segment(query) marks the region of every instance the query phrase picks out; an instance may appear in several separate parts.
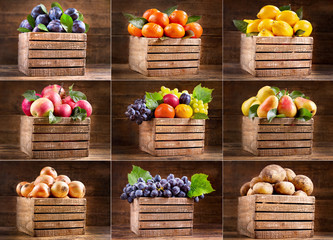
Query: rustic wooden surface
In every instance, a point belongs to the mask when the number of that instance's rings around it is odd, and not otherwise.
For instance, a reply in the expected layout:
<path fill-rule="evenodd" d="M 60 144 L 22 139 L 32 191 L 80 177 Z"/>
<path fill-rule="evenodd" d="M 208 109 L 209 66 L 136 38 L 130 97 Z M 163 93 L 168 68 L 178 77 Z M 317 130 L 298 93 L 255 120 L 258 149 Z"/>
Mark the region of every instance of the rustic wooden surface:
<path fill-rule="evenodd" d="M 138 83 L 134 81 L 128 82 L 120 82 L 112 82 L 112 117 L 113 115 L 112 124 L 112 146 L 113 148 L 112 153 L 116 155 L 122 153 L 122 147 L 125 147 L 129 149 L 139 149 L 139 127 L 135 122 L 131 122 L 124 114 L 128 105 L 133 103 L 135 99 L 143 97 L 146 91 L 154 92 L 155 91 L 159 91 L 161 86 L 165 86 L 173 89 L 178 87 L 179 91 L 186 90 L 192 92 L 193 88 L 201 82 L 190 82 L 184 81 L 171 83 L 166 81 L 157 82 L 153 81 L 146 82 L 148 81 Z M 206 127 L 205 146 L 216 146 L 219 154 L 221 150 L 222 140 L 222 121 L 221 123 L 222 115 L 222 82 L 202 82 L 202 86 L 215 89 L 212 94 L 213 100 L 209 104 L 209 120 L 206 120 Z M 138 151 L 137 154 L 142 154 Z"/>
<path fill-rule="evenodd" d="M 202 224 L 198 225 L 198 224 L 194 225 L 193 232 L 194 233 L 190 236 L 172 236 L 172 239 L 175 240 L 191 239 L 196 240 L 207 240 L 205 239 L 214 240 L 221 240 L 222 238 L 222 229 L 221 225 L 211 223 L 213 224 Z M 132 240 L 149 239 L 137 236 L 132 232 L 130 231 L 130 227 L 127 225 L 114 225 L 116 226 L 112 226 L 112 239 L 116 240 L 123 239 L 130 239 Z M 161 237 L 161 236 L 157 238 L 160 240 L 168 240 L 171 238 L 169 237 Z"/>
<path fill-rule="evenodd" d="M 286 168 L 290 168 L 294 170 L 296 174 L 302 174 L 311 178 L 314 185 L 314 190 L 312 196 L 315 196 L 316 200 L 315 213 L 315 234 L 319 232 L 332 232 L 333 220 L 333 208 L 331 204 L 331 200 L 333 196 L 333 184 L 331 180 L 333 167 L 333 162 L 296 161 L 283 162 L 275 160 L 274 163 Z M 224 226 L 224 231 L 229 232 L 237 231 L 237 207 L 240 187 L 246 182 L 250 181 L 253 177 L 258 176 L 263 167 L 273 163 L 269 160 L 263 162 L 259 161 L 244 161 L 240 162 L 234 161 L 225 161 L 223 167 L 223 174 L 224 178 L 223 191 L 224 196 L 223 200 L 224 212 L 224 216 L 223 220 Z"/>
<path fill-rule="evenodd" d="M 244 236 L 242 236 L 236 232 L 229 232 L 231 231 L 225 232 L 224 230 L 223 237 L 224 239 L 233 240 L 249 240 L 249 238 Z M 328 233 L 320 232 L 315 232 L 314 237 L 309 239 L 321 240 L 325 240 L 332 239 L 333 237 L 333 233 L 326 232 Z"/>
<path fill-rule="evenodd" d="M 326 21 L 330 18 L 333 7 L 330 0 L 308 1 L 303 1 L 292 0 L 287 3 L 291 4 L 292 10 L 296 10 L 303 6 L 303 19 L 309 20 L 312 24 L 313 28 L 313 32 L 311 36 L 314 38 L 313 63 L 316 64 L 333 64 L 333 50 L 331 42 L 333 35 L 331 26 L 327 25 Z M 259 12 L 260 8 L 268 4 L 283 5 L 283 3 L 277 2 L 272 2 L 265 0 L 261 0 L 251 3 L 250 8 L 248 5 L 248 1 L 244 0 L 223 0 L 223 32 L 224 36 L 223 57 L 224 58 L 223 62 L 230 63 L 240 63 L 240 40 L 241 34 L 233 24 L 232 20 L 237 19 L 241 20 L 244 19 L 255 19 L 258 12 Z"/>
<path fill-rule="evenodd" d="M 165 178 L 171 173 L 178 177 L 187 176 L 190 178 L 194 173 L 204 173 L 209 175 L 208 179 L 211 183 L 213 188 L 216 190 L 210 194 L 205 195 L 205 198 L 194 204 L 194 224 L 219 224 L 220 228 L 222 223 L 222 161 L 216 161 L 186 162 L 186 163 L 179 161 L 171 163 L 167 161 L 112 161 L 112 225 L 117 226 L 117 225 L 130 226 L 130 204 L 125 200 L 121 200 L 120 197 L 123 187 L 128 183 L 127 178 L 127 174 L 131 172 L 133 165 L 139 166 L 148 171 L 154 176 L 159 173 L 163 179 Z M 135 235 L 127 235 L 131 237 Z"/>
<path fill-rule="evenodd" d="M 197 22 L 202 25 L 203 29 L 202 42 L 201 64 L 215 64 L 217 65 L 222 63 L 222 1 L 216 0 L 209 1 L 209 0 L 202 1 L 198 0 L 191 1 L 187 0 L 181 2 L 173 0 L 165 2 L 157 2 L 153 0 L 141 1 L 133 5 L 131 0 L 117 1 L 112 1 L 112 63 L 116 64 L 121 63 L 128 63 L 129 34 L 127 28 L 128 23 L 126 19 L 122 14 L 123 12 L 132 14 L 140 17 L 147 9 L 156 8 L 163 11 L 173 6 L 178 5 L 178 9 L 183 10 L 190 16 L 196 15 L 203 17 Z"/>
<path fill-rule="evenodd" d="M 54 167 L 59 175 L 63 174 L 69 176 L 72 181 L 77 180 L 83 182 L 86 186 L 87 212 L 87 226 L 110 226 L 110 162 L 103 161 L 93 162 L 50 161 L 46 162 L 38 161 L 18 161 L 14 162 L 2 161 L 0 163 L 0 174 L 3 178 L 4 184 L 0 186 L 0 226 L 11 227 L 16 226 L 16 201 L 17 195 L 15 190 L 18 183 L 22 181 L 32 181 L 38 176 L 41 169 L 46 166 Z"/>
<path fill-rule="evenodd" d="M 90 25 L 90 29 L 87 35 L 88 40 L 87 45 L 87 63 L 90 64 L 105 63 L 110 64 L 110 35 L 111 19 L 110 8 L 111 0 L 84 1 L 74 0 L 69 2 L 60 2 L 64 10 L 70 7 L 74 7 L 79 11 L 83 13 L 86 22 Z M 0 2 L 0 6 L 3 25 L 3 30 L 0 34 L 0 56 L 1 54 L 0 64 L 18 65 L 18 37 L 19 33 L 16 29 L 20 26 L 19 25 L 39 2 L 19 0 L 18 1 L 5 3 L 6 2 Z M 52 2 L 51 0 L 47 0 L 43 2 L 49 12 Z"/>
<path fill-rule="evenodd" d="M 85 235 L 81 235 L 75 236 L 75 240 L 103 240 L 110 239 L 111 237 L 110 231 L 110 227 L 106 226 L 88 226 Z M 53 237 L 30 237 L 27 235 L 23 233 L 18 232 L 15 227 L 0 227 L 0 239 L 3 240 L 24 240 L 28 239 L 39 240 L 50 240 L 50 239 L 54 240 L 55 238 Z M 57 240 L 69 240 L 68 236 L 60 236 L 56 238 Z"/>
<path fill-rule="evenodd" d="M 40 77 L 29 77 L 24 75 L 23 73 L 19 72 L 17 65 L 0 65 L 0 80 L 23 81 L 21 80 L 30 81 L 38 81 L 42 80 L 47 81 L 74 81 L 78 80 L 83 81 L 111 81 L 111 66 L 107 64 L 89 64 L 86 68 L 86 72 L 84 76 L 62 76 Z"/>

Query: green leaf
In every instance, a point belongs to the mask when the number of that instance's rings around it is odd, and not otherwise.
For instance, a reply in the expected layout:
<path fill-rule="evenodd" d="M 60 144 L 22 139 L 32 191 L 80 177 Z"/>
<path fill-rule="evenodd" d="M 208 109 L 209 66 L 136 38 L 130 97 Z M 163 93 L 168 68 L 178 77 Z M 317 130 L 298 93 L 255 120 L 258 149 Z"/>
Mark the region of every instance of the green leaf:
<path fill-rule="evenodd" d="M 28 90 L 23 94 L 21 95 L 29 101 L 34 101 L 38 99 L 39 97 L 40 99 L 40 97 L 36 95 L 36 91 L 34 90 Z"/>
<path fill-rule="evenodd" d="M 295 32 L 295 36 L 300 36 L 305 33 L 305 31 L 300 29 L 299 29 Z"/>
<path fill-rule="evenodd" d="M 49 124 L 54 124 L 60 122 L 62 119 L 62 117 L 58 117 L 54 116 L 53 112 L 51 111 L 49 111 Z"/>
<path fill-rule="evenodd" d="M 174 6 L 170 8 L 163 12 L 165 13 L 169 16 L 170 16 L 172 12 L 176 10 L 178 7 L 179 6 Z"/>
<path fill-rule="evenodd" d="M 249 115 L 247 116 L 251 119 L 255 118 L 253 117 L 258 117 L 257 112 L 258 107 L 261 105 L 257 104 L 254 104 L 256 105 L 252 105 L 249 110 Z"/>
<path fill-rule="evenodd" d="M 194 32 L 191 30 L 186 30 L 185 32 L 185 36 L 181 39 L 187 39 L 192 37 L 195 36 Z"/>
<path fill-rule="evenodd" d="M 90 25 L 86 23 L 84 23 L 85 25 L 85 33 L 87 33 L 89 31 L 90 27 Z"/>
<path fill-rule="evenodd" d="M 171 38 L 164 36 L 160 38 L 158 39 L 162 41 L 163 41 Z"/>
<path fill-rule="evenodd" d="M 282 96 L 287 95 L 288 95 L 288 92 L 284 89 L 282 90 L 280 90 L 276 95 L 279 100 Z"/>
<path fill-rule="evenodd" d="M 312 114 L 309 110 L 305 108 L 302 108 L 298 110 L 298 113 L 296 118 L 303 121 L 307 121 L 311 119 L 312 118 Z"/>
<path fill-rule="evenodd" d="M 27 17 L 27 19 L 31 27 L 34 28 L 35 26 L 35 19 L 29 14 Z"/>
<path fill-rule="evenodd" d="M 128 13 L 122 13 L 123 15 L 128 21 L 133 20 L 139 17 L 136 16 Z"/>
<path fill-rule="evenodd" d="M 204 113 L 194 113 L 194 115 L 190 118 L 195 119 L 209 119 L 208 115 Z"/>
<path fill-rule="evenodd" d="M 280 114 L 276 115 L 276 118 L 285 118 L 287 116 L 284 114 Z"/>
<path fill-rule="evenodd" d="M 201 87 L 201 83 L 195 87 L 193 91 L 193 98 L 195 98 L 199 100 L 202 100 L 204 104 L 212 101 L 212 91 L 215 89 L 210 89 L 205 87 Z"/>
<path fill-rule="evenodd" d="M 64 12 L 62 7 L 61 6 L 58 2 L 54 2 L 51 4 L 51 8 L 55 7 L 59 7 L 60 8 L 62 12 Z"/>
<path fill-rule="evenodd" d="M 275 95 L 279 93 L 280 91 L 281 90 L 277 87 L 271 87 L 271 88 L 275 94 Z"/>
<path fill-rule="evenodd" d="M 81 121 L 85 120 L 86 116 L 87 118 L 87 114 L 86 110 L 79 107 L 75 107 L 73 110 L 71 117 L 74 121 L 78 121 L 77 120 Z"/>
<path fill-rule="evenodd" d="M 214 191 L 215 191 L 212 187 L 210 182 L 208 179 L 207 181 L 208 175 L 200 173 L 201 174 L 194 174 L 191 178 L 191 186 L 190 190 L 187 195 L 190 198 L 199 196 L 203 194 L 208 194 Z"/>
<path fill-rule="evenodd" d="M 242 20 L 233 20 L 233 22 L 236 28 L 243 33 L 246 33 L 247 29 L 248 23 Z"/>
<path fill-rule="evenodd" d="M 162 103 L 163 99 L 163 97 L 160 93 L 156 92 L 152 93 L 146 92 L 145 98 L 146 102 L 146 106 L 151 110 L 153 110 L 157 108 L 160 103 Z"/>
<path fill-rule="evenodd" d="M 291 10 L 291 5 L 289 5 L 291 4 L 279 7 L 279 9 L 280 11 Z"/>
<path fill-rule="evenodd" d="M 45 14 L 48 14 L 47 7 L 46 9 L 45 5 L 41 4 L 38 5 L 40 5 L 42 9 Z"/>
<path fill-rule="evenodd" d="M 246 33 L 246 37 L 258 36 L 259 32 L 252 32 L 250 33 Z"/>
<path fill-rule="evenodd" d="M 304 99 L 305 96 L 306 95 L 299 91 L 294 91 L 289 94 L 289 95 L 293 100 L 297 98 L 298 97 L 303 97 Z"/>
<path fill-rule="evenodd" d="M 128 180 L 129 184 L 134 185 L 136 183 L 137 183 L 138 178 L 142 177 L 146 182 L 148 179 L 152 179 L 152 177 L 149 172 L 137 166 L 133 165 L 132 164 L 133 169 L 132 169 L 131 173 L 128 174 Z"/>
<path fill-rule="evenodd" d="M 70 33 L 72 32 L 73 20 L 70 16 L 66 14 L 62 14 L 60 20 L 61 24 L 65 30 L 66 32 Z"/>
<path fill-rule="evenodd" d="M 17 29 L 17 31 L 22 32 L 30 32 L 32 31 L 26 28 L 21 27 Z"/>
<path fill-rule="evenodd" d="M 39 24 L 38 27 L 40 30 L 47 32 L 49 32 L 47 28 L 44 24 Z"/>
<path fill-rule="evenodd" d="M 79 91 L 74 91 L 73 88 L 74 84 L 72 84 L 69 88 L 69 94 L 71 98 L 72 98 L 74 102 L 76 102 L 80 100 L 87 100 L 87 98 L 85 94 Z"/>
<path fill-rule="evenodd" d="M 140 29 L 142 29 L 143 26 L 147 23 L 148 23 L 148 20 L 144 18 L 140 17 L 138 17 L 136 18 L 128 21 L 136 27 Z"/>
<path fill-rule="evenodd" d="M 302 7 L 300 8 L 297 10 L 296 9 L 296 13 L 300 20 L 304 19 L 303 18 L 303 8 Z"/>
<path fill-rule="evenodd" d="M 82 13 L 81 12 L 77 12 L 79 13 L 79 16 L 77 20 L 84 22 L 82 21 L 84 21 L 84 17 Z"/>
<path fill-rule="evenodd" d="M 189 16 L 186 24 L 188 24 L 194 22 L 195 22 L 201 19 L 201 16 L 190 16 L 190 18 Z"/>
<path fill-rule="evenodd" d="M 276 108 L 269 110 L 269 112 L 267 114 L 267 119 L 270 123 L 277 115 L 277 108 Z"/>

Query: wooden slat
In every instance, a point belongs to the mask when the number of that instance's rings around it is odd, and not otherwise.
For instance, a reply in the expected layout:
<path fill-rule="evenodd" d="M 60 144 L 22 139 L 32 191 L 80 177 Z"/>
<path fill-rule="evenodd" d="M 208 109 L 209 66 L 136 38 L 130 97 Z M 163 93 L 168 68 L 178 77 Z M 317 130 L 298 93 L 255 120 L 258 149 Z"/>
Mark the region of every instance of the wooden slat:
<path fill-rule="evenodd" d="M 141 214 L 142 213 L 167 213 L 174 212 L 178 213 L 185 212 L 193 212 L 193 205 L 179 206 L 171 206 L 157 205 L 151 206 L 153 205 L 148 206 L 144 205 L 141 205 L 139 210 Z"/>
<path fill-rule="evenodd" d="M 33 125 L 32 130 L 33 133 L 74 133 L 85 133 L 89 132 L 90 128 L 90 127 L 85 125 L 81 126 L 73 125 L 74 126 L 62 125 L 53 126 L 47 125 Z"/>
<path fill-rule="evenodd" d="M 141 205 L 142 204 L 148 205 L 147 204 L 168 204 L 180 204 L 185 205 L 183 204 L 193 205 L 194 201 L 193 199 L 187 198 L 156 198 L 142 197 L 138 199 L 138 203 Z"/>
<path fill-rule="evenodd" d="M 86 60 L 84 59 L 30 59 L 28 64 L 30 68 L 31 67 L 58 67 L 56 68 L 63 67 L 84 67 L 85 65 Z"/>
<path fill-rule="evenodd" d="M 299 141 L 293 140 L 295 141 L 277 141 L 271 140 L 273 141 L 258 141 L 258 148 L 295 148 L 312 147 L 312 142 L 311 140 Z"/>
<path fill-rule="evenodd" d="M 89 143 L 88 141 L 80 142 L 71 142 L 67 141 L 69 142 L 33 142 L 32 146 L 32 150 L 50 150 L 50 149 L 55 150 L 62 149 L 60 150 L 67 149 L 88 149 L 89 147 Z"/>
<path fill-rule="evenodd" d="M 264 134 L 266 133 L 264 133 L 258 134 L 257 139 L 258 140 L 312 140 L 313 138 L 313 133 L 270 133 Z"/>
<path fill-rule="evenodd" d="M 160 133 L 155 135 L 155 140 L 159 141 L 160 140 L 192 140 L 197 139 L 195 140 L 204 139 L 205 135 L 205 133 L 192 133 L 172 134 L 162 134 Z"/>
<path fill-rule="evenodd" d="M 291 132 L 304 132 L 309 133 L 313 131 L 313 126 L 277 126 L 263 125 L 259 125 L 258 128 L 258 132 L 286 132 L 290 133 Z"/>
<path fill-rule="evenodd" d="M 307 238 L 311 238 L 313 235 L 313 230 L 300 230 L 298 231 L 294 230 L 290 230 L 292 231 L 256 231 L 255 234 L 255 238 L 268 239 L 272 239 L 272 238 L 276 239 L 295 238 L 303 238 L 303 239 Z"/>
<path fill-rule="evenodd" d="M 266 203 L 257 203 L 255 208 L 257 212 L 258 211 L 275 212 L 314 212 L 316 206 L 312 205 L 292 204 L 284 204 Z"/>
<path fill-rule="evenodd" d="M 33 200 L 35 206 L 42 205 L 71 205 L 75 206 L 80 205 L 85 205 L 86 203 L 86 199 L 84 198 L 70 198 L 66 199 L 60 198 L 34 198 L 30 199 Z"/>
<path fill-rule="evenodd" d="M 71 50 L 76 49 L 86 49 L 87 45 L 86 42 L 68 42 L 60 41 L 62 42 L 43 41 L 29 41 L 29 49 L 45 49 L 60 50 L 67 49 Z"/>
<path fill-rule="evenodd" d="M 295 212 L 287 213 L 271 213 L 261 212 L 255 214 L 255 220 L 279 221 L 287 221 L 285 220 L 292 221 L 301 221 L 314 220 L 314 213 L 293 213 Z"/>
<path fill-rule="evenodd" d="M 253 38 L 257 44 L 313 44 L 313 37 L 284 37 L 278 36 L 271 38 L 273 37 L 261 37 L 253 36 Z M 245 37 L 245 34 L 241 34 L 244 35 Z"/>
<path fill-rule="evenodd" d="M 276 77 L 281 76 L 279 77 L 286 76 L 302 76 L 309 75 L 311 71 L 310 69 L 306 68 L 302 68 L 300 69 L 281 69 L 261 70 L 257 70 L 255 71 L 255 75 L 259 77 L 268 77 L 268 76 L 272 77 Z"/>
<path fill-rule="evenodd" d="M 315 204 L 315 197 L 313 196 L 309 196 L 305 197 L 301 196 L 297 196 L 279 195 L 263 195 L 257 194 L 259 195 L 254 195 L 256 204 L 257 203 L 266 202 L 285 203 L 294 203 L 311 204 Z"/>
<path fill-rule="evenodd" d="M 86 133 L 72 134 L 67 134 L 63 133 L 61 134 L 32 134 L 31 142 L 32 141 L 72 141 L 89 140 L 90 138 L 90 134 Z"/>
<path fill-rule="evenodd" d="M 174 133 L 191 132 L 200 133 L 205 132 L 205 126 L 156 126 L 156 133 L 160 132 L 167 133 Z"/>
<path fill-rule="evenodd" d="M 255 67 L 257 71 L 261 69 L 264 70 L 274 68 L 278 69 L 282 69 L 284 70 L 290 68 L 311 68 L 311 64 L 312 64 L 310 60 L 301 61 L 297 61 L 298 60 L 294 61 L 256 61 L 255 63 Z"/>
<path fill-rule="evenodd" d="M 283 156 L 300 155 L 309 155 L 312 153 L 312 149 L 310 148 L 292 148 L 290 149 L 258 149 L 258 156 Z"/>
<path fill-rule="evenodd" d="M 73 213 L 75 212 L 82 213 L 86 211 L 86 207 L 84 206 L 35 206 L 34 208 L 34 212 L 37 213 Z"/>
<path fill-rule="evenodd" d="M 189 219 L 193 219 L 193 213 L 170 213 L 158 214 L 152 213 L 150 214 L 140 214 L 139 216 L 139 220 L 150 220 L 154 221 L 161 220 L 180 220 L 184 219 L 188 220 Z"/>
<path fill-rule="evenodd" d="M 35 230 L 35 236 L 38 237 L 48 237 L 57 236 L 74 235 L 81 235 L 85 233 L 85 232 L 84 228 L 74 228 L 72 229 L 65 229 L 47 230 Z"/>
<path fill-rule="evenodd" d="M 156 46 L 149 46 L 148 44 L 147 51 L 149 53 L 184 53 L 193 52 L 200 53 L 200 46 L 162 46 L 154 45 Z"/>
<path fill-rule="evenodd" d="M 44 228 L 50 229 L 67 228 L 79 228 L 77 227 L 84 228 L 85 226 L 85 222 L 83 221 L 49 221 L 45 222 L 36 222 L 34 223 L 34 227 L 36 230 L 41 229 L 46 229 Z"/>
<path fill-rule="evenodd" d="M 160 229 L 167 228 L 175 228 L 173 229 L 182 228 L 188 228 L 192 227 L 192 220 L 188 221 L 151 221 L 139 222 L 139 227 L 142 228 L 148 228 L 152 229 L 156 228 Z"/>
<path fill-rule="evenodd" d="M 34 221 L 47 221 L 52 220 L 57 221 L 66 220 L 64 221 L 71 220 L 82 220 L 86 219 L 86 217 L 84 213 L 69 213 L 59 214 L 54 213 L 50 214 L 35 214 L 33 218 Z"/>
<path fill-rule="evenodd" d="M 285 52 L 293 52 L 291 53 L 298 52 L 308 52 L 313 50 L 313 45 L 283 45 L 279 44 L 275 45 L 263 45 L 257 44 L 256 47 L 256 52 L 280 52 L 278 53 Z"/>
<path fill-rule="evenodd" d="M 163 61 L 170 60 L 200 60 L 200 53 L 169 53 L 171 54 L 165 53 L 167 54 L 147 54 L 147 61 L 155 61 L 159 60 Z"/>
<path fill-rule="evenodd" d="M 86 51 L 84 50 L 58 50 L 54 51 L 50 50 L 29 50 L 28 54 L 28 58 L 31 59 L 37 59 L 54 58 L 59 59 L 78 58 L 86 58 Z"/>
<path fill-rule="evenodd" d="M 204 150 L 203 148 L 185 148 L 183 149 L 161 149 L 155 150 L 156 157 L 157 156 L 178 156 L 189 155 L 193 155 L 202 154 Z"/>
<path fill-rule="evenodd" d="M 146 44 L 151 45 L 200 45 L 201 43 L 201 39 L 199 38 L 179 39 L 173 39 L 173 38 L 162 40 L 153 38 L 149 38 L 143 39 L 145 38 L 140 38 L 140 40 Z M 130 38 L 136 38 L 132 36 L 131 36 Z"/>
<path fill-rule="evenodd" d="M 276 118 L 271 122 L 268 121 L 267 118 L 255 118 L 258 124 L 263 125 L 263 124 L 268 125 L 279 125 L 283 124 L 294 125 L 303 125 L 301 126 L 308 125 L 313 125 L 314 121 L 314 119 L 313 118 L 307 121 L 305 121 L 299 120 L 295 118 Z"/>
<path fill-rule="evenodd" d="M 150 77 L 164 77 L 180 75 L 190 75 L 197 74 L 198 72 L 198 68 L 182 68 L 178 69 L 149 69 L 147 75 Z"/>
<path fill-rule="evenodd" d="M 261 60 L 293 60 L 300 59 L 311 60 L 312 58 L 312 53 L 256 53 L 255 58 L 256 61 Z"/>
<path fill-rule="evenodd" d="M 152 230 L 151 229 L 145 230 L 139 230 L 139 234 L 140 236 L 149 237 L 168 236 L 181 236 L 190 235 L 192 234 L 192 230 L 191 228 L 187 228 L 185 229 L 170 229 Z"/>
<path fill-rule="evenodd" d="M 39 68 L 41 69 L 37 68 L 33 69 L 29 68 L 28 71 L 28 75 L 32 77 L 37 77 L 41 76 L 45 77 L 50 76 L 81 76 L 85 75 L 85 68 Z"/>
<path fill-rule="evenodd" d="M 151 70 L 155 68 L 175 68 L 192 67 L 199 67 L 200 64 L 198 60 L 193 61 L 189 61 L 183 60 L 185 61 L 164 61 L 148 62 L 148 64 L 147 66 L 149 70 Z"/>
<path fill-rule="evenodd" d="M 89 155 L 89 151 L 88 149 L 85 149 L 81 150 L 69 150 L 51 151 L 32 151 L 32 158 L 50 159 L 51 158 L 73 158 L 88 157 Z"/>
<path fill-rule="evenodd" d="M 197 141 L 193 141 L 194 140 L 190 141 L 168 141 L 156 142 L 155 144 L 155 148 L 159 149 L 160 148 L 177 148 L 200 147 L 204 147 L 204 142 L 203 140 Z"/>
<path fill-rule="evenodd" d="M 49 124 L 49 122 L 48 118 L 42 117 L 34 117 L 22 116 L 21 118 L 23 122 L 23 119 L 28 119 L 35 125 L 39 124 L 52 126 L 69 125 L 67 124 L 74 125 L 79 125 L 77 126 L 83 125 L 87 125 L 91 123 L 91 121 L 90 117 L 89 117 L 82 121 L 75 121 L 70 117 L 62 117 L 62 118 L 59 123 L 53 124 Z"/>
<path fill-rule="evenodd" d="M 67 34 L 61 33 L 42 33 L 34 32 L 30 32 L 28 33 L 22 33 L 28 35 L 28 39 L 30 40 L 51 41 L 49 40 L 58 41 L 86 41 L 87 39 L 87 34 L 85 33 L 65 33 Z"/>
<path fill-rule="evenodd" d="M 155 123 L 155 125 L 191 125 L 205 125 L 205 120 L 201 119 L 197 119 L 183 118 L 156 118 L 153 120 Z"/>
<path fill-rule="evenodd" d="M 303 222 L 297 222 L 299 221 L 293 222 L 289 221 L 281 222 L 258 222 L 258 220 L 255 224 L 255 228 L 256 230 L 261 229 L 267 230 L 270 229 L 276 230 L 277 229 L 282 230 L 293 229 L 313 229 L 314 225 L 313 221 Z"/>

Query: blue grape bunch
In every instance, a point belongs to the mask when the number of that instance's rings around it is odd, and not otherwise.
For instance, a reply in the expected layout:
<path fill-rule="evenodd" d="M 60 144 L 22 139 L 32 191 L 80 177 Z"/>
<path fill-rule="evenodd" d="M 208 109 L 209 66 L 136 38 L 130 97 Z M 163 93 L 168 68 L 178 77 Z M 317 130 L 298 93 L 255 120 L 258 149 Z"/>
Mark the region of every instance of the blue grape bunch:
<path fill-rule="evenodd" d="M 154 114 L 146 105 L 145 97 L 140 99 L 136 99 L 134 103 L 135 104 L 131 104 L 127 107 L 127 111 L 125 113 L 126 117 L 128 117 L 131 121 L 135 121 L 138 125 L 142 124 L 143 121 L 148 121 L 152 119 Z"/>
<path fill-rule="evenodd" d="M 122 200 L 126 200 L 131 204 L 135 198 L 145 197 L 149 197 L 153 198 L 158 197 L 168 197 L 166 198 L 175 197 L 180 197 L 182 198 L 187 197 L 187 193 L 191 190 L 191 181 L 189 181 L 187 176 L 183 176 L 182 178 L 175 178 L 174 174 L 169 174 L 166 179 L 162 179 L 160 175 L 157 175 L 153 178 L 146 181 L 142 178 L 138 178 L 137 183 L 132 185 L 128 183 L 123 189 L 123 192 L 120 197 Z M 193 197 L 195 202 L 199 202 L 199 199 L 204 199 L 204 194 L 200 195 L 202 196 L 197 197 Z"/>

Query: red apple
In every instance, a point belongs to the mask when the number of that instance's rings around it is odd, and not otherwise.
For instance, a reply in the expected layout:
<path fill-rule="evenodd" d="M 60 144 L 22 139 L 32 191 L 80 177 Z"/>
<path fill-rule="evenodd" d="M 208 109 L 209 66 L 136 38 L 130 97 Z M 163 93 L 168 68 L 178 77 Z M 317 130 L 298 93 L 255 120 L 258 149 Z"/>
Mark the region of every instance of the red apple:
<path fill-rule="evenodd" d="M 30 109 L 31 106 L 34 101 L 30 101 L 25 98 L 22 103 L 22 109 L 24 113 L 28 116 L 31 116 Z M 42 97 L 42 95 L 37 93 L 35 95 L 37 96 Z"/>
<path fill-rule="evenodd" d="M 65 92 L 64 88 L 61 88 L 61 86 L 56 84 L 52 85 L 50 85 L 46 87 L 42 90 L 42 96 L 44 97 L 45 94 L 51 91 L 51 92 L 55 92 L 59 94 L 60 87 L 61 89 L 60 94 L 61 98 L 65 96 Z"/>
<path fill-rule="evenodd" d="M 84 100 L 80 100 L 76 102 L 74 106 L 74 108 L 77 107 L 79 107 L 86 110 L 87 114 L 87 118 L 88 117 L 92 114 L 92 107 L 88 101 Z"/>
<path fill-rule="evenodd" d="M 178 105 L 179 105 L 179 99 L 176 95 L 172 94 L 166 94 L 163 98 L 163 102 L 170 105 L 174 108 Z"/>
<path fill-rule="evenodd" d="M 62 104 L 62 100 L 59 94 L 55 92 L 51 91 L 48 92 L 43 95 L 44 98 L 47 98 L 52 101 L 53 105 L 55 106 L 60 105 Z"/>
<path fill-rule="evenodd" d="M 46 117 L 48 116 L 50 111 L 53 112 L 54 110 L 54 106 L 52 102 L 52 101 L 47 98 L 39 98 L 32 103 L 30 110 L 32 116 L 37 117 Z"/>
<path fill-rule="evenodd" d="M 72 109 L 69 104 L 59 104 L 61 105 L 56 105 L 54 108 L 54 112 L 56 116 L 66 117 L 70 117 L 72 113 Z"/>
<path fill-rule="evenodd" d="M 69 96 L 68 96 L 66 97 L 63 99 L 62 98 L 62 103 L 65 104 L 71 105 L 70 106 L 72 109 L 73 111 L 75 103 L 73 99 Z"/>

